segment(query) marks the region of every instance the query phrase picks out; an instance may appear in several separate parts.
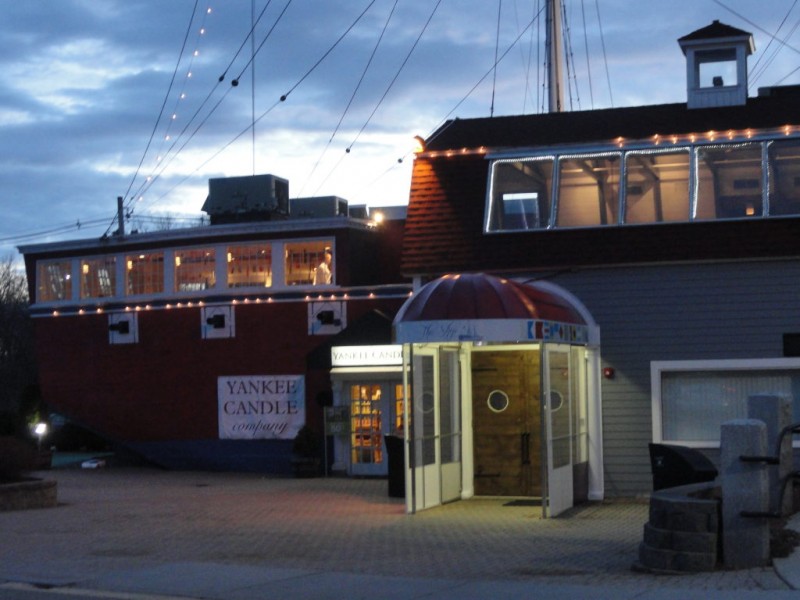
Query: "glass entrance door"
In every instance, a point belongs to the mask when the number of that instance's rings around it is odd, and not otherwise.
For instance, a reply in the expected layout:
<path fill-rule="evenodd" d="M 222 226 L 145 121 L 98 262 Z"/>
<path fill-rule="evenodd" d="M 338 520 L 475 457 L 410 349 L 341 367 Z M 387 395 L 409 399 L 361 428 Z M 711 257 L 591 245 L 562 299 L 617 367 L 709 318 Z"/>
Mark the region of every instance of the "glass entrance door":
<path fill-rule="evenodd" d="M 410 512 L 429 508 L 460 498 L 462 486 L 461 374 L 458 348 L 414 346 L 410 377 L 411 403 L 409 407 L 409 422 L 408 426 L 410 479 L 407 478 L 407 505 Z"/>
<path fill-rule="evenodd" d="M 545 516 L 554 517 L 573 506 L 573 412 L 576 400 L 573 396 L 572 375 L 569 346 L 547 344 L 544 353 L 545 362 L 544 375 L 544 401 L 542 406 L 546 428 L 547 472 L 547 489 L 545 507 Z"/>
<path fill-rule="evenodd" d="M 351 422 L 350 433 L 350 471 L 351 475 L 376 476 L 384 476 L 388 474 L 388 466 L 384 436 L 402 430 L 403 406 L 403 391 L 401 382 L 382 381 L 378 382 L 361 382 L 348 384 Z"/>

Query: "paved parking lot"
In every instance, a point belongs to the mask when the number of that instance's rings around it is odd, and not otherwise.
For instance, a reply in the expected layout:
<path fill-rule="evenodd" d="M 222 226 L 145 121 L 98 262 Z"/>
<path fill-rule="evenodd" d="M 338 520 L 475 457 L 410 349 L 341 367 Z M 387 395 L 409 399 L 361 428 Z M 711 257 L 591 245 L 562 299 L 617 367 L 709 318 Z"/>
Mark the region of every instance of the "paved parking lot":
<path fill-rule="evenodd" d="M 642 591 L 670 588 L 689 590 L 784 590 L 788 588 L 772 568 L 678 576 L 654 576 L 631 571 L 647 516 L 647 504 L 618 502 L 578 506 L 562 518 L 541 520 L 539 506 L 508 506 L 504 499 L 480 499 L 458 502 L 413 515 L 405 514 L 403 500 L 388 497 L 386 480 L 333 478 L 323 479 L 278 479 L 249 474 L 172 472 L 143 468 L 110 468 L 94 470 L 62 469 L 43 474 L 59 482 L 59 507 L 52 509 L 0 513 L 0 580 L 53 585 L 76 585 L 120 570 L 161 568 L 173 564 L 213 564 L 216 568 L 267 567 L 372 576 L 442 578 L 475 581 L 497 580 L 597 586 L 621 586 Z"/>

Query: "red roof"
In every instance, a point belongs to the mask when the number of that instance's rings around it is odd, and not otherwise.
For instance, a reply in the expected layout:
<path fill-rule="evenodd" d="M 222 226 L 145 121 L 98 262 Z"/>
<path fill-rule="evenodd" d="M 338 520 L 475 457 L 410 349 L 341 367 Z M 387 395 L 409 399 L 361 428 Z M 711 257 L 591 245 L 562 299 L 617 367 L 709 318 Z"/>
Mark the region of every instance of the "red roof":
<path fill-rule="evenodd" d="M 552 293 L 538 288 L 533 284 L 524 284 L 511 280 L 482 273 L 447 274 L 425 285 L 406 302 L 397 314 L 394 323 L 419 321 L 485 319 L 535 319 L 582 325 L 587 324 L 577 309 L 564 299 Z"/>

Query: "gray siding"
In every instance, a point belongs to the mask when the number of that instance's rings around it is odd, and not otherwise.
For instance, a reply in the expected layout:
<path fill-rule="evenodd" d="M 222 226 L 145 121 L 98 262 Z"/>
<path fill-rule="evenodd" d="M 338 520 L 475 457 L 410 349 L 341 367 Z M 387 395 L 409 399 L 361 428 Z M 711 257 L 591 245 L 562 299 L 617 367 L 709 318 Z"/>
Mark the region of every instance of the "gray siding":
<path fill-rule="evenodd" d="M 652 487 L 648 448 L 652 433 L 650 362 L 658 360 L 770 358 L 783 356 L 782 334 L 800 331 L 800 260 L 763 261 L 621 267 L 568 272 L 547 278 L 572 292 L 584 303 L 600 327 L 602 366 L 614 367 L 615 379 L 602 379 L 602 398 L 606 495 L 611 496 L 632 496 L 649 492 Z"/>

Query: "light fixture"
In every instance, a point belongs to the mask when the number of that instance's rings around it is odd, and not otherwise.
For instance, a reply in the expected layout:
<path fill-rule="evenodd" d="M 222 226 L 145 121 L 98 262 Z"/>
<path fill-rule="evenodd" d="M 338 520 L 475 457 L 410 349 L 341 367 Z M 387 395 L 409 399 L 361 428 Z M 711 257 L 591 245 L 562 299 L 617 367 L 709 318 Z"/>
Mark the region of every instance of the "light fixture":
<path fill-rule="evenodd" d="M 47 423 L 43 422 L 40 422 L 35 425 L 34 429 L 34 433 L 38 436 L 38 448 L 40 452 L 41 450 L 42 438 L 46 435 L 48 428 Z"/>
<path fill-rule="evenodd" d="M 414 153 L 420 153 L 426 151 L 426 144 L 424 138 L 418 135 L 414 137 L 415 143 L 414 149 Z"/>

